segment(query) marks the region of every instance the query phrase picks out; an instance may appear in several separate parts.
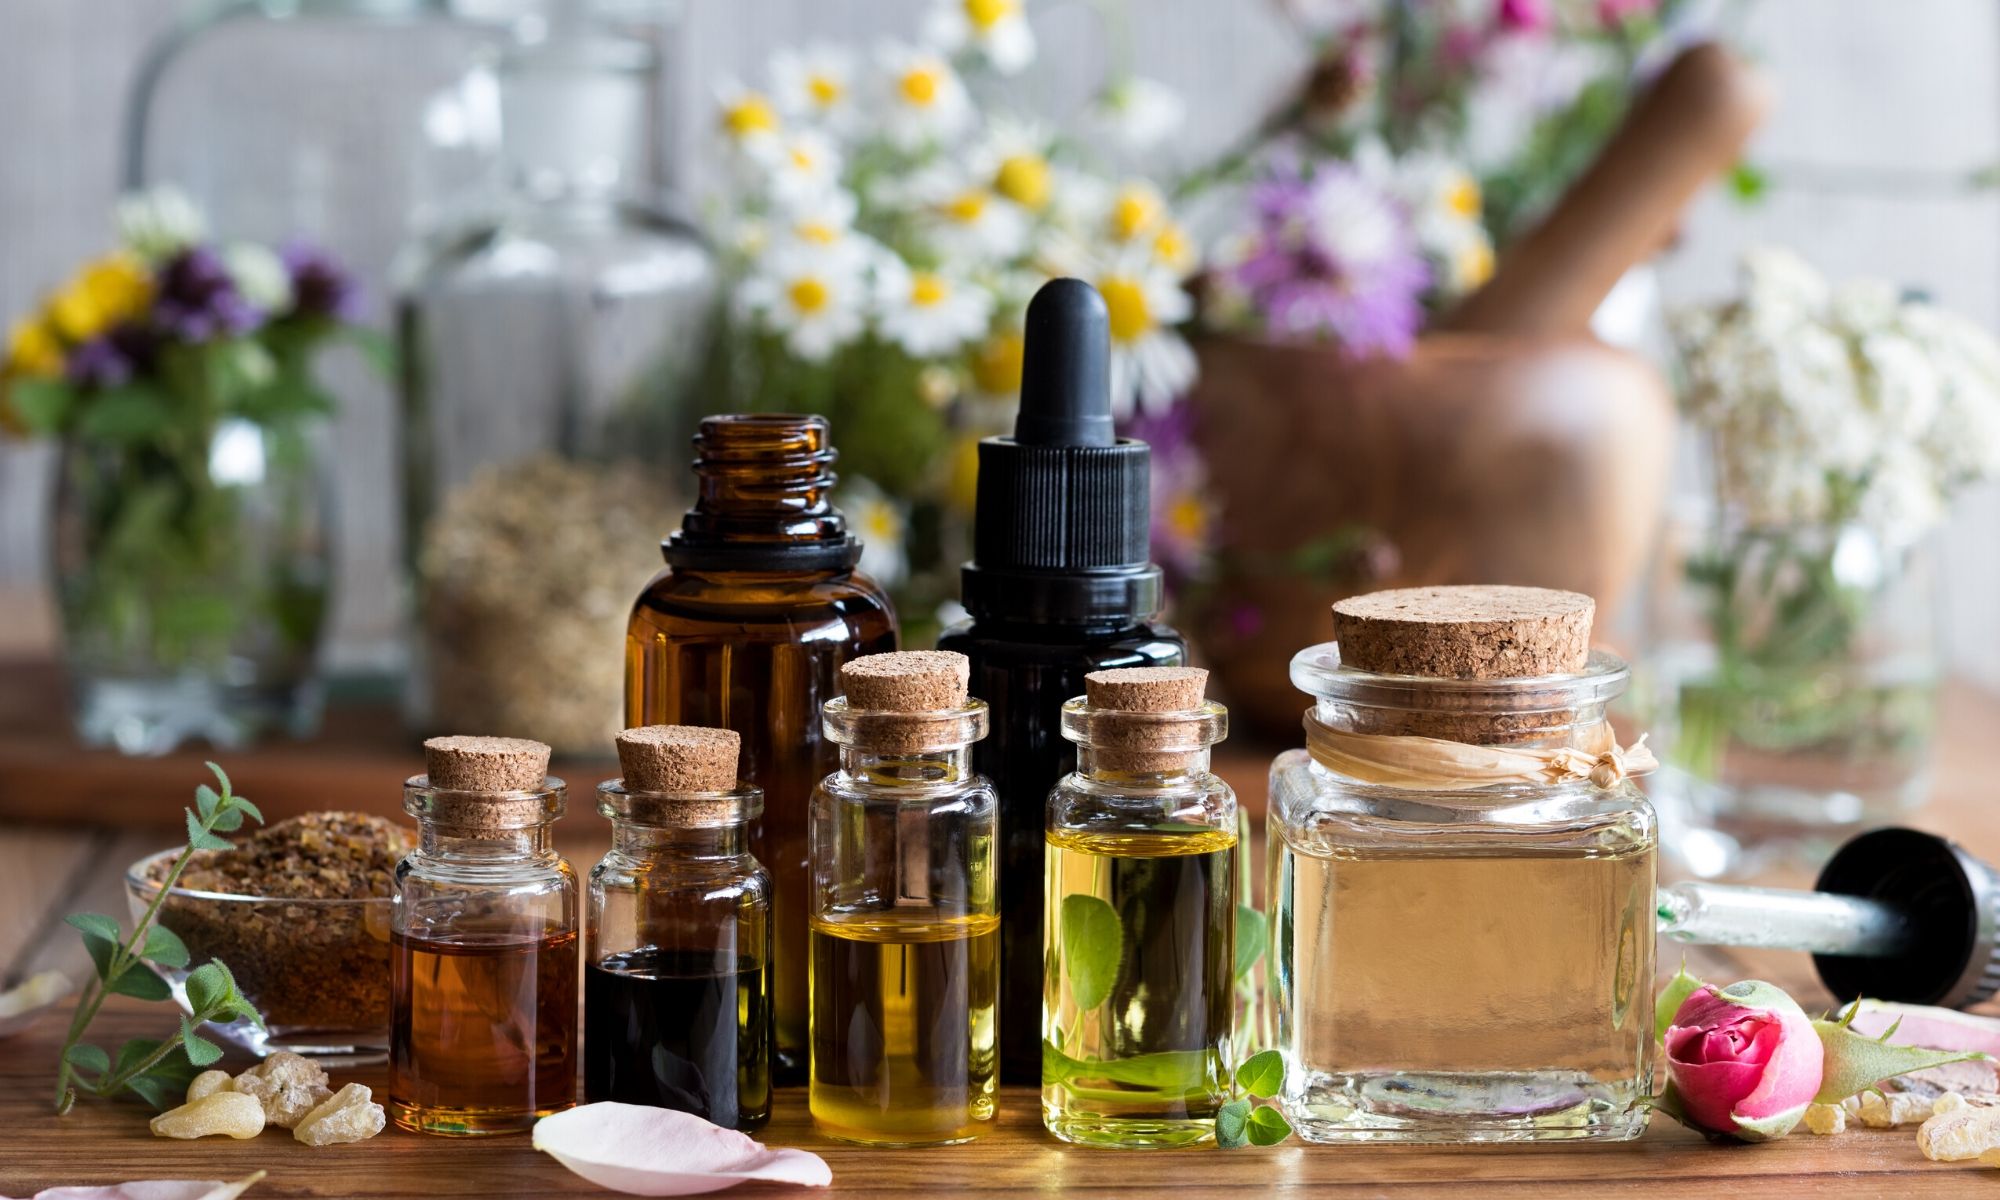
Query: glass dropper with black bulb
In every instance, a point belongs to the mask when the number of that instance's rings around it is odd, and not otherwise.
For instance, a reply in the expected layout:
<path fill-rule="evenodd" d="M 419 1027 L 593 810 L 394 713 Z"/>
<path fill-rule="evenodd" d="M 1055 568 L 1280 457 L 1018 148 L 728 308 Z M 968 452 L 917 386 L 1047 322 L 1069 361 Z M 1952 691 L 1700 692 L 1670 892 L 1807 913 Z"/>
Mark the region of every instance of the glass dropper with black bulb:
<path fill-rule="evenodd" d="M 1825 865 L 1812 891 L 1758 888 L 1688 881 L 1661 886 L 1658 893 L 1657 929 L 1667 939 L 1687 943 L 1810 951 L 1823 984 L 1842 1002 L 1859 997 L 1965 1009 L 1993 995 L 2000 984 L 2000 875 L 1952 841 L 1913 829 L 1893 827 L 1863 833 L 1843 845 Z"/>

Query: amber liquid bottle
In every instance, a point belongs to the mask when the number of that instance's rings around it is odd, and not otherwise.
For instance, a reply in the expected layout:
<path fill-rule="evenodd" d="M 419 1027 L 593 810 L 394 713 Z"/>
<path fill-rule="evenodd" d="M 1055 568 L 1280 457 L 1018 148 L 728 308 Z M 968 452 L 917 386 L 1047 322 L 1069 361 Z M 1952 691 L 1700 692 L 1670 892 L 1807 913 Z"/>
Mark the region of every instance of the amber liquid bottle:
<path fill-rule="evenodd" d="M 674 724 L 732 728 L 742 737 L 741 774 L 765 791 L 765 812 L 752 833 L 753 852 L 772 875 L 774 1051 L 779 1079 L 803 1081 L 808 1047 L 807 839 L 809 799 L 816 784 L 838 764 L 833 745 L 822 740 L 821 705 L 836 695 L 839 666 L 851 658 L 897 649 L 897 625 L 889 598 L 877 584 L 854 570 L 861 549 L 830 502 L 835 457 L 826 420 L 817 416 L 760 414 L 707 417 L 695 441 L 698 495 L 680 530 L 662 545 L 668 567 L 650 582 L 631 611 L 626 642 L 626 725 Z"/>
<path fill-rule="evenodd" d="M 1061 733 L 1062 705 L 1085 692 L 1084 675 L 1110 668 L 1179 666 L 1187 651 L 1180 634 L 1154 620 L 1162 604 L 1161 570 L 1149 562 L 1150 450 L 1143 442 L 1114 436 L 1108 385 L 1108 319 L 1102 298 L 1081 280 L 1059 279 L 1044 285 L 1028 308 L 1021 406 L 1014 436 L 989 438 L 980 444 L 974 559 L 963 570 L 962 600 L 971 618 L 943 633 L 937 646 L 971 659 L 971 692 L 991 706 L 991 734 L 973 749 L 973 768 L 991 780 L 999 793 L 1001 924 L 1001 1075 L 1004 1082 L 1038 1085 L 1042 1079 L 1043 914 L 1046 819 L 1051 788 L 1077 765 L 1076 749 Z"/>

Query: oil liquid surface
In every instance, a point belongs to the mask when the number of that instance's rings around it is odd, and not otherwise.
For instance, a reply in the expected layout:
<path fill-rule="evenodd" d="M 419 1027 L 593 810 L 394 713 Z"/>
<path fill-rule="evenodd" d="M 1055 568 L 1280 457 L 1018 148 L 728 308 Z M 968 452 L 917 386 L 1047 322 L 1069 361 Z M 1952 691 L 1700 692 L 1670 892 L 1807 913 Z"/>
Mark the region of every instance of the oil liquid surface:
<path fill-rule="evenodd" d="M 815 917 L 812 929 L 812 1042 L 810 1107 L 819 1131 L 833 1138 L 874 1145 L 938 1144 L 968 1140 L 978 1135 L 995 1114 L 996 1032 L 999 920 L 994 914 L 943 919 L 931 911 L 900 918 L 893 912 L 873 911 Z"/>
<path fill-rule="evenodd" d="M 1044 1005 L 1043 1102 L 1045 1125 L 1064 1140 L 1103 1145 L 1174 1146 L 1210 1139 L 1216 1110 L 1227 1100 L 1234 1012 L 1233 973 L 1236 888 L 1234 831 L 1204 828 L 1197 831 L 1104 834 L 1057 831 L 1047 834 L 1048 938 Z"/>
<path fill-rule="evenodd" d="M 578 940 L 575 931 L 560 931 L 537 939 L 437 941 L 398 934 L 392 936 L 392 1031 L 388 1113 L 398 1126 L 412 1131 L 451 1134 L 481 1134 L 526 1130 L 540 1117 L 570 1107 L 575 1101 Z"/>
<path fill-rule="evenodd" d="M 1632 1105 L 1649 1090 L 1651 1066 L 1654 859 L 1650 846 L 1618 852 L 1418 851 L 1307 853 L 1280 836 L 1273 847 L 1280 1038 L 1294 1067 L 1287 1081 L 1287 1103 L 1302 1134 L 1323 1139 L 1458 1141 L 1635 1136 L 1645 1121 Z"/>
<path fill-rule="evenodd" d="M 718 1125 L 749 1131 L 768 1121 L 771 1095 L 767 977 L 760 963 L 741 959 L 734 970 L 719 972 L 713 952 L 674 952 L 648 948 L 611 955 L 587 967 L 585 974 L 585 1097 L 686 1110 Z"/>

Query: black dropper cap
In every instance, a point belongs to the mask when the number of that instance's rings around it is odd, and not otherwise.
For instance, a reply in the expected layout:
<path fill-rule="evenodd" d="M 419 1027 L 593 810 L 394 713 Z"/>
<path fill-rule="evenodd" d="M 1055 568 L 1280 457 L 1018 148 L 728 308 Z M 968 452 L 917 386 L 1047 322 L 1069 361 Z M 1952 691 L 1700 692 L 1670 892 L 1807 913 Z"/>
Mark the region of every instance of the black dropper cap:
<path fill-rule="evenodd" d="M 1073 624 L 1133 624 L 1157 614 L 1161 603 L 1161 571 L 1149 561 L 1149 448 L 1141 441 L 1117 438 L 1112 425 L 1109 382 L 1109 320 L 1102 297 L 1084 281 L 1061 277 L 1042 286 L 1027 308 L 1021 399 L 1013 437 L 991 437 L 980 442 L 973 559 L 962 571 L 962 602 L 975 619 Z"/>
<path fill-rule="evenodd" d="M 1843 845 L 1824 866 L 1816 885 L 1818 891 L 1872 898 L 1904 914 L 1912 937 L 1906 950 L 1884 957 L 1814 955 L 1815 968 L 1828 988 L 1841 1002 L 1861 997 L 1963 1009 L 1993 995 L 2000 986 L 2000 881 L 1993 869 L 1948 839 L 1913 829 L 1892 826 L 1863 833 Z"/>

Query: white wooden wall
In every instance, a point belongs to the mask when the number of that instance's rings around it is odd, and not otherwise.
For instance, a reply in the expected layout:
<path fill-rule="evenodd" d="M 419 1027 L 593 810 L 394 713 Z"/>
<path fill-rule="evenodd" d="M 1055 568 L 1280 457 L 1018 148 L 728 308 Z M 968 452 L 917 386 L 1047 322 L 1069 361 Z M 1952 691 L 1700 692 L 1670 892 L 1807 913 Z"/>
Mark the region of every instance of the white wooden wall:
<path fill-rule="evenodd" d="M 1726 288 L 1734 250 L 1751 239 L 1795 244 L 1834 273 L 1882 273 L 2000 328 L 2000 195 L 1967 191 L 1959 178 L 2000 158 L 2000 7 L 1989 0 L 1763 0 L 1752 5 L 1744 33 L 1780 82 L 1781 108 L 1755 149 L 1777 185 L 1763 205 L 1747 211 L 1716 195 L 1698 205 L 1682 245 L 1663 265 L 1667 302 L 1686 302 Z M 116 140 L 120 102 L 143 45 L 173 18 L 172 0 L 0 0 L 0 314 L 12 315 L 80 258 L 100 248 L 117 177 Z M 1305 56 L 1272 9 L 1253 0 L 1131 0 L 1133 54 L 1142 71 L 1179 87 L 1190 100 L 1191 126 L 1175 152 L 1183 161 L 1199 157 L 1242 129 L 1283 87 Z M 344 557 L 335 653 L 347 664 L 391 662 L 398 614 L 393 576 L 392 421 L 379 407 L 342 415 Z M 716 75 L 755 76 L 773 44 L 826 38 L 857 42 L 914 29 L 920 0 L 687 0 L 683 125 L 692 128 Z M 1948 639 L 1956 667 L 1996 688 L 2000 680 L 2000 489 L 1990 489 L 1966 502 L 1947 540 Z M 1092 8 L 1078 0 L 1031 2 L 1044 49 L 1042 101 L 1055 114 L 1082 99 L 1100 72 L 1112 41 Z M 33 581 L 44 572 L 43 526 L 49 467 L 44 450 L 0 446 L 0 584 Z"/>

